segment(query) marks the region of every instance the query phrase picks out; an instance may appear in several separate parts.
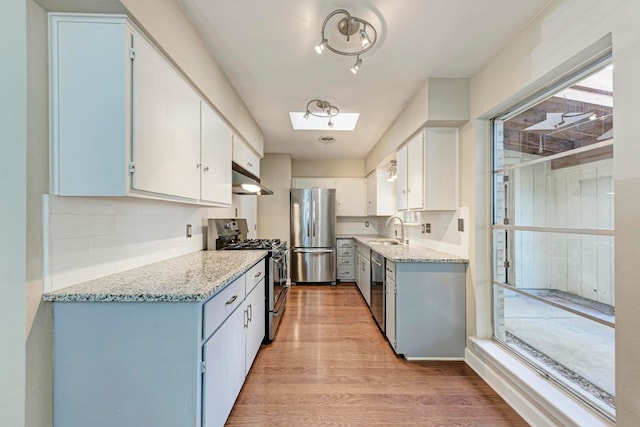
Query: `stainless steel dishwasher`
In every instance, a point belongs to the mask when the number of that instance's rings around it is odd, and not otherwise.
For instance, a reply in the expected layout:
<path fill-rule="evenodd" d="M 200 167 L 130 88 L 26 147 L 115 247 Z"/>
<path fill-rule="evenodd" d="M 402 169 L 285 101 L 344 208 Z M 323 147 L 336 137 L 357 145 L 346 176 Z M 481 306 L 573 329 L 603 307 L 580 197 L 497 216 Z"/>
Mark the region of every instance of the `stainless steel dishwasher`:
<path fill-rule="evenodd" d="M 385 258 L 381 255 L 371 250 L 371 311 L 381 331 L 385 331 L 385 279 Z"/>

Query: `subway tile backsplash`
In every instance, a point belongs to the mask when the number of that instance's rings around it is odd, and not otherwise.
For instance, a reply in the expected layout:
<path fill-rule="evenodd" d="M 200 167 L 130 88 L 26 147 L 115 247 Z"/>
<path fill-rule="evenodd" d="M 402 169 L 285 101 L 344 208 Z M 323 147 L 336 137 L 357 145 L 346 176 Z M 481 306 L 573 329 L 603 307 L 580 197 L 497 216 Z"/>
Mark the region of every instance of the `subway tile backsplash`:
<path fill-rule="evenodd" d="M 206 210 L 197 206 L 135 198 L 108 198 L 62 197 L 45 195 L 43 213 L 44 229 L 45 291 L 50 291 L 158 261 L 201 250 L 204 246 L 203 225 Z M 186 238 L 186 224 L 192 224 L 193 237 Z"/>

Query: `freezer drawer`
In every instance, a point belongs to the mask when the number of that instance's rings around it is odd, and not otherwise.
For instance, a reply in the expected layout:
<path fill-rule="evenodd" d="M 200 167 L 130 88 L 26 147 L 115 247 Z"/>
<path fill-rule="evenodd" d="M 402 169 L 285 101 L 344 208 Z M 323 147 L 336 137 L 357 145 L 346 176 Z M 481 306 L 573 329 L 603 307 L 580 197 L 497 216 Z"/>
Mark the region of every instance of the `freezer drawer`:
<path fill-rule="evenodd" d="M 291 281 L 303 283 L 329 282 L 336 283 L 336 255 L 335 248 L 292 248 L 291 265 Z"/>

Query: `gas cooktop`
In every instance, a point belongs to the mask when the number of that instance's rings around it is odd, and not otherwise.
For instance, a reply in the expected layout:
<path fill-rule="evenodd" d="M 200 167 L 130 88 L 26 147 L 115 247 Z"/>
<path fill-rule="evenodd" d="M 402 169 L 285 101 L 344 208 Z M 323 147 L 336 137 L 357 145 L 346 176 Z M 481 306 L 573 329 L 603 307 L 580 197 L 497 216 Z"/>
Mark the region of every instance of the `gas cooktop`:
<path fill-rule="evenodd" d="M 248 239 L 233 243 L 230 244 L 223 249 L 228 250 L 270 250 L 278 247 L 282 244 L 280 239 Z"/>

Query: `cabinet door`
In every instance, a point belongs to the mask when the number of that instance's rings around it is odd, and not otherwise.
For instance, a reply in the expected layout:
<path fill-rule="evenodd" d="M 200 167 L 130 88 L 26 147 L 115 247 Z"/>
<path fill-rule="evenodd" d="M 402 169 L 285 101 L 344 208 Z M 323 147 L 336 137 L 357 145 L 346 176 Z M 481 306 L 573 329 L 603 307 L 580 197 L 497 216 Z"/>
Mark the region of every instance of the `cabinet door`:
<path fill-rule="evenodd" d="M 396 347 L 396 319 L 395 315 L 396 307 L 396 288 L 395 281 L 388 276 L 386 278 L 385 323 L 385 332 L 388 340 L 394 350 Z"/>
<path fill-rule="evenodd" d="M 225 123 L 207 103 L 201 101 L 201 201 L 230 207 L 232 198 L 231 185 L 232 138 L 232 132 Z"/>
<path fill-rule="evenodd" d="M 127 194 L 127 165 L 130 153 L 129 139 L 130 131 L 129 115 L 131 62 L 129 56 L 132 35 L 122 19 L 110 18 L 100 22 L 84 22 L 70 21 L 67 16 L 50 15 L 50 26 L 51 130 L 52 194 L 75 196 L 121 196 Z"/>
<path fill-rule="evenodd" d="M 396 158 L 397 164 L 396 196 L 397 210 L 406 210 L 408 207 L 407 180 L 408 179 L 407 162 L 408 145 L 405 145 L 398 150 Z"/>
<path fill-rule="evenodd" d="M 160 54 L 155 48 L 142 37 L 134 38 L 135 58 L 133 65 L 133 160 L 135 164 L 135 171 L 132 176 L 132 187 L 137 190 L 197 200 L 200 196 L 200 100 L 198 95 L 178 73 Z"/>
<path fill-rule="evenodd" d="M 260 282 L 249 294 L 245 302 L 246 317 L 245 321 L 246 335 L 245 370 L 245 375 L 248 375 L 250 369 L 264 339 L 265 335 L 265 311 L 266 307 L 265 286 L 264 277 Z"/>
<path fill-rule="evenodd" d="M 256 155 L 244 140 L 239 136 L 233 133 L 233 161 L 235 162 L 251 173 L 258 177 L 260 176 L 260 157 Z"/>
<path fill-rule="evenodd" d="M 361 286 L 360 282 L 361 282 L 360 276 L 361 260 L 361 255 L 356 252 L 355 255 L 355 265 L 354 272 L 355 270 L 355 275 L 354 279 L 359 290 L 360 289 L 361 291 Z M 357 249 L 357 243 L 356 245 L 356 251 Z"/>
<path fill-rule="evenodd" d="M 367 215 L 373 216 L 377 215 L 377 170 L 375 170 L 367 176 Z"/>
<path fill-rule="evenodd" d="M 232 409 L 236 398 L 243 384 L 245 377 L 245 335 L 243 331 L 246 312 L 241 305 L 203 346 L 203 358 L 206 367 L 202 381 L 202 391 L 203 427 L 216 427 L 223 426 Z"/>
<path fill-rule="evenodd" d="M 362 262 L 361 277 L 363 276 L 362 282 L 362 286 L 361 290 L 366 301 L 370 308 L 371 305 L 371 286 L 370 281 L 371 279 L 370 260 L 363 256 Z"/>
<path fill-rule="evenodd" d="M 424 152 L 423 135 L 421 132 L 409 142 L 407 154 L 407 180 L 408 202 L 408 209 L 422 209 L 423 205 L 424 183 L 423 166 Z"/>
<path fill-rule="evenodd" d="M 425 133 L 425 152 L 424 173 L 425 177 L 424 210 L 456 210 L 458 206 L 458 128 L 426 128 Z"/>
<path fill-rule="evenodd" d="M 336 190 L 336 198 L 337 202 L 336 211 L 337 216 L 366 216 L 366 180 L 363 178 L 335 178 Z"/>

